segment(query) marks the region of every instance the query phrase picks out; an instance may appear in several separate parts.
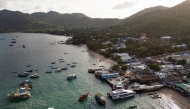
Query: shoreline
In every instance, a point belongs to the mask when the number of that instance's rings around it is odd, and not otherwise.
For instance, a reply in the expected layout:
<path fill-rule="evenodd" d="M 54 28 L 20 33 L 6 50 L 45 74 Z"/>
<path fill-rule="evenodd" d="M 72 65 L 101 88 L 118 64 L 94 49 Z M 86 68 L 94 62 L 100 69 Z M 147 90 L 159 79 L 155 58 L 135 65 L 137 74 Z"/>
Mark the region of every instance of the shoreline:
<path fill-rule="evenodd" d="M 86 48 L 86 51 L 90 54 L 96 57 L 102 61 L 102 62 L 106 62 L 105 63 L 110 65 L 110 67 L 116 64 L 117 64 L 117 62 L 112 60 L 109 58 L 105 58 L 103 55 L 99 54 L 98 53 L 88 49 L 87 45 L 86 44 L 82 44 L 82 46 L 80 46 Z"/>
<path fill-rule="evenodd" d="M 188 109 L 189 106 L 190 108 L 190 99 L 189 99 L 177 92 L 173 90 L 166 87 L 167 88 L 163 88 L 160 90 L 158 91 L 163 94 L 167 97 L 173 101 L 182 109 Z M 87 49 L 85 50 L 90 54 L 96 57 L 106 63 L 110 65 L 111 66 L 115 65 L 116 64 L 118 63 L 108 58 L 105 58 L 103 55 L 99 54 L 96 52 L 90 50 L 89 51 L 87 46 L 88 45 L 84 44 L 81 46 Z"/>

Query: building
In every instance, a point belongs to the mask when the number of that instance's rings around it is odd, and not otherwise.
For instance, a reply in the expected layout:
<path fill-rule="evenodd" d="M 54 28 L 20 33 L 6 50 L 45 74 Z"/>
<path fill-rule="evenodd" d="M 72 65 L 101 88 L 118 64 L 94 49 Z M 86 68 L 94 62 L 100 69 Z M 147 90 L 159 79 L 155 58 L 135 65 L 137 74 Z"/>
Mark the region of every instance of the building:
<path fill-rule="evenodd" d="M 169 87 L 173 87 L 178 83 L 180 83 L 180 79 L 175 77 L 171 75 L 172 76 L 168 76 L 163 79 L 163 83 Z"/>
<path fill-rule="evenodd" d="M 174 65 L 174 69 L 179 70 L 181 70 L 185 68 L 181 65 Z"/>
<path fill-rule="evenodd" d="M 151 82 L 158 81 L 158 80 L 157 76 L 153 75 L 142 75 L 144 76 L 137 75 L 136 77 L 139 81 L 139 82 L 143 83 L 147 83 Z"/>
<path fill-rule="evenodd" d="M 133 62 L 134 60 L 126 53 L 114 53 L 114 55 L 116 55 L 120 56 L 122 61 L 125 63 Z"/>
<path fill-rule="evenodd" d="M 185 83 L 176 84 L 176 90 L 180 92 L 182 94 L 189 98 L 190 98 L 190 83 L 189 81 L 186 85 Z"/>
<path fill-rule="evenodd" d="M 148 39 L 146 34 L 144 33 L 143 32 L 140 36 L 140 40 L 146 41 Z"/>
<path fill-rule="evenodd" d="M 110 45 L 111 44 L 112 46 L 113 43 L 109 41 L 106 41 L 100 44 L 105 45 Z"/>

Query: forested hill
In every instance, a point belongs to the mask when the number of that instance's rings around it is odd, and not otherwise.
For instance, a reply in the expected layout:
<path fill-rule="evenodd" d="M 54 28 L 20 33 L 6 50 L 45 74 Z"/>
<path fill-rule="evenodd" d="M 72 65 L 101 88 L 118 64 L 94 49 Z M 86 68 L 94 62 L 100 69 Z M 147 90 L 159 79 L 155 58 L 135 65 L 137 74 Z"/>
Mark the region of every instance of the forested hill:
<path fill-rule="evenodd" d="M 15 32 L 19 31 L 17 32 L 24 31 L 34 31 L 54 29 L 59 29 L 57 28 L 61 29 L 61 27 L 59 26 L 54 25 L 46 23 L 43 22 L 35 18 L 28 14 L 22 13 L 18 11 L 1 10 L 0 13 L 0 32 Z"/>
<path fill-rule="evenodd" d="M 85 15 L 80 13 L 66 14 L 61 14 L 57 12 L 51 11 L 47 13 L 45 13 L 39 12 L 31 14 L 34 17 L 44 22 L 53 24 L 65 27 L 66 28 L 82 28 L 86 27 L 91 28 L 99 28 L 111 26 L 115 25 L 122 21 L 123 20 L 117 19 L 107 19 L 95 18 L 91 18 Z"/>
<path fill-rule="evenodd" d="M 149 12 L 131 19 L 130 17 L 125 19 L 119 25 L 112 27 L 112 31 L 113 30 L 120 32 L 124 32 L 133 36 L 140 37 L 138 36 L 142 33 L 146 33 L 148 36 L 149 37 L 157 37 L 169 35 L 170 36 L 177 37 L 182 36 L 186 36 L 190 35 L 190 0 L 186 0 L 180 4 L 170 8 L 163 10 L 157 10 Z"/>

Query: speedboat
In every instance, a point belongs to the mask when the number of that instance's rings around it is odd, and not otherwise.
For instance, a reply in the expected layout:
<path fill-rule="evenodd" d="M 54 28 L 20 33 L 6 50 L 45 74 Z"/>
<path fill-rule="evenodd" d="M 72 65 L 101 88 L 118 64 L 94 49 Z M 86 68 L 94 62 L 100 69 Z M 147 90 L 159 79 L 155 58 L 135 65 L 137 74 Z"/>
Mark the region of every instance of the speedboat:
<path fill-rule="evenodd" d="M 61 70 L 67 70 L 68 68 L 69 67 L 65 67 L 61 68 Z"/>
<path fill-rule="evenodd" d="M 75 79 L 77 74 L 72 74 L 68 76 L 67 79 L 68 80 L 70 80 Z"/>
<path fill-rule="evenodd" d="M 36 74 L 32 74 L 34 75 L 30 75 L 30 78 L 38 78 L 40 77 Z"/>
<path fill-rule="evenodd" d="M 20 73 L 19 72 L 18 77 L 26 77 L 30 74 L 27 72 L 23 72 L 25 73 Z"/>
<path fill-rule="evenodd" d="M 101 104 L 105 105 L 106 103 L 105 98 L 99 91 L 96 95 L 95 93 L 95 97 L 96 101 L 97 101 Z"/>
<path fill-rule="evenodd" d="M 80 96 L 78 100 L 81 101 L 82 101 L 88 97 L 89 92 L 87 93 L 85 93 Z"/>
<path fill-rule="evenodd" d="M 120 99 L 130 97 L 135 95 L 136 93 L 136 92 L 132 90 L 118 89 L 120 90 L 116 90 L 109 93 L 107 93 L 110 98 L 112 98 L 112 100 Z"/>

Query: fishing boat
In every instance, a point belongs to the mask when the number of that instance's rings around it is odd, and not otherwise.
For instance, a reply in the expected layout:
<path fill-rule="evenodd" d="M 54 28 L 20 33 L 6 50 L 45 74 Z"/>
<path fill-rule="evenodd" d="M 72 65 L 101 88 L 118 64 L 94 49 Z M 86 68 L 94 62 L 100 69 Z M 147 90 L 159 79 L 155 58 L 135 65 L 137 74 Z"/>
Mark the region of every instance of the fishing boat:
<path fill-rule="evenodd" d="M 8 46 L 13 46 L 13 44 L 11 44 Z"/>
<path fill-rule="evenodd" d="M 20 73 L 19 72 L 18 77 L 26 77 L 30 74 L 27 72 L 23 72 L 25 73 Z"/>
<path fill-rule="evenodd" d="M 57 62 L 51 62 L 51 64 L 55 64 Z"/>
<path fill-rule="evenodd" d="M 39 75 L 35 74 L 31 75 L 30 74 L 30 78 L 39 78 Z"/>
<path fill-rule="evenodd" d="M 85 93 L 80 96 L 78 100 L 81 101 L 82 101 L 88 97 L 89 93 L 90 92 L 86 93 Z"/>
<path fill-rule="evenodd" d="M 8 98 L 13 101 L 15 101 L 27 99 L 31 97 L 30 92 L 25 89 L 27 88 L 23 87 L 21 88 L 20 88 L 16 90 L 10 94 L 7 94 Z"/>
<path fill-rule="evenodd" d="M 20 86 L 23 87 L 24 87 L 28 90 L 30 90 L 33 86 L 32 85 L 32 81 L 30 80 L 25 80 L 21 82 Z"/>
<path fill-rule="evenodd" d="M 101 104 L 105 105 L 106 104 L 105 97 L 99 92 L 95 94 L 95 97 L 96 101 L 97 101 Z"/>
<path fill-rule="evenodd" d="M 121 99 L 130 97 L 135 95 L 136 93 L 136 92 L 132 90 L 118 89 L 120 90 L 116 90 L 109 93 L 107 93 L 109 97 L 113 100 Z"/>
<path fill-rule="evenodd" d="M 72 64 L 77 64 L 77 62 L 72 62 Z"/>
<path fill-rule="evenodd" d="M 29 71 L 25 71 L 28 72 L 33 72 L 33 70 L 27 70 Z"/>
<path fill-rule="evenodd" d="M 16 41 L 12 41 L 11 43 L 16 43 Z"/>
<path fill-rule="evenodd" d="M 70 80 L 75 79 L 77 74 L 72 74 L 68 76 L 67 79 L 68 80 Z"/>
<path fill-rule="evenodd" d="M 128 108 L 128 109 L 132 109 L 137 107 L 137 105 L 130 105 Z"/>
<path fill-rule="evenodd" d="M 67 70 L 68 68 L 69 67 L 65 67 L 61 68 L 61 70 Z"/>

